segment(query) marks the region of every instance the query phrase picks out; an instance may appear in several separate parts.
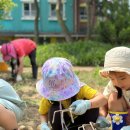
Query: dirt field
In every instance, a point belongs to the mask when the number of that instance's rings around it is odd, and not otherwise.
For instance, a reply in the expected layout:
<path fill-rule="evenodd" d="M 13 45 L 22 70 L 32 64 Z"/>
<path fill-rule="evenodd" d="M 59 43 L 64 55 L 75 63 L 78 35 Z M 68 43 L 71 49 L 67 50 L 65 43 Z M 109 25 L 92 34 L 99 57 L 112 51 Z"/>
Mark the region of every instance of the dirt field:
<path fill-rule="evenodd" d="M 2 78 L 6 80 L 12 84 L 12 85 L 16 90 L 22 99 L 26 101 L 27 105 L 27 108 L 25 110 L 25 115 L 23 119 L 19 124 L 19 126 L 25 128 L 21 130 L 38 130 L 37 128 L 40 123 L 40 121 L 38 111 L 38 104 L 41 97 L 37 92 L 35 88 L 35 85 L 38 80 L 41 79 L 41 68 L 39 68 L 38 77 L 38 79 L 36 80 L 32 80 L 31 77 L 31 68 L 24 68 L 23 77 L 24 75 L 24 80 L 21 82 L 17 83 L 11 80 L 10 79 L 10 71 L 5 73 L 6 72 L 0 72 L 0 78 Z M 90 71 L 94 69 L 91 67 L 75 67 L 74 70 L 83 71 Z"/>

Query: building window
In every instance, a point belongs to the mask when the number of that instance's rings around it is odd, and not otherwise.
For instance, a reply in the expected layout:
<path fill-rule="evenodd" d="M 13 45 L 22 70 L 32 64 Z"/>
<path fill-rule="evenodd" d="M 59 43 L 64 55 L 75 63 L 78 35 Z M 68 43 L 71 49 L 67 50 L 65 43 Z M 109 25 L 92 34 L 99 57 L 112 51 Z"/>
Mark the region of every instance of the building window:
<path fill-rule="evenodd" d="M 88 16 L 87 12 L 87 8 L 86 4 L 80 4 L 80 21 L 82 22 L 86 22 L 88 17 L 86 16 Z"/>
<path fill-rule="evenodd" d="M 56 13 L 55 8 L 56 10 L 56 4 L 50 4 L 50 17 L 52 17 L 52 18 L 56 17 Z"/>
<path fill-rule="evenodd" d="M 36 14 L 36 10 L 34 2 L 30 1 L 29 3 L 29 1 L 27 2 L 23 1 L 22 6 L 23 4 L 22 10 L 23 8 L 22 15 L 22 19 L 34 19 Z"/>
<path fill-rule="evenodd" d="M 49 0 L 48 0 L 49 4 L 49 20 L 57 20 L 56 11 L 56 0 L 51 0 L 53 1 Z M 61 13 L 63 17 L 64 21 L 66 19 L 65 12 L 65 3 L 66 1 L 65 0 L 63 1 L 62 2 L 60 9 L 61 7 Z"/>

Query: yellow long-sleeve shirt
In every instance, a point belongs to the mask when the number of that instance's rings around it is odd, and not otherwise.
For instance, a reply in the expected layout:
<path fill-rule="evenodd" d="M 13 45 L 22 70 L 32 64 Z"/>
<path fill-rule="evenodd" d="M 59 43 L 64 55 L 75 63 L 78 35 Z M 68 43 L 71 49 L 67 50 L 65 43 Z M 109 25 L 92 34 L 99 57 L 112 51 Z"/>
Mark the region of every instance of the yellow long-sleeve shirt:
<path fill-rule="evenodd" d="M 76 100 L 83 99 L 88 99 L 88 100 L 93 98 L 97 93 L 97 90 L 96 90 L 92 88 L 87 85 L 85 85 L 79 89 L 81 90 L 76 94 L 75 98 L 76 96 Z M 47 114 L 49 110 L 50 106 L 51 108 L 52 103 L 47 99 L 43 97 L 40 102 L 39 109 L 39 113 L 42 114 Z M 71 98 L 64 100 L 61 102 L 64 107 L 64 108 L 68 108 L 71 104 Z"/>

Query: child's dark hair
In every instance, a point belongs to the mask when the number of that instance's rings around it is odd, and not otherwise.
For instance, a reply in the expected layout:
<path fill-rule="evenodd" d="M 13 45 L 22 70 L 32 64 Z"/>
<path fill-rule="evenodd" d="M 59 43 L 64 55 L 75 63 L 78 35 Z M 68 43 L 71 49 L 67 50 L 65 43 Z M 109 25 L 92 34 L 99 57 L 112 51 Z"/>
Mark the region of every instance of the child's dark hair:
<path fill-rule="evenodd" d="M 122 89 L 117 86 L 115 86 L 116 90 L 117 88 L 118 94 L 117 98 L 120 99 L 122 96 Z"/>

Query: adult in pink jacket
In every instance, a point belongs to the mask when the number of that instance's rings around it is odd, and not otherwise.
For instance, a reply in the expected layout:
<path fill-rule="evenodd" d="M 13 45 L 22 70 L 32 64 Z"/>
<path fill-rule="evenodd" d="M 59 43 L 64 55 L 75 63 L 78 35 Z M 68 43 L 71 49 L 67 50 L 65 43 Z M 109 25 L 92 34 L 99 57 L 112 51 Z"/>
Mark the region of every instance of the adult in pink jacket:
<path fill-rule="evenodd" d="M 20 81 L 22 80 L 22 76 L 21 75 L 23 71 L 23 66 L 24 66 L 23 62 L 23 58 L 26 56 L 29 56 L 32 67 L 32 75 L 35 80 L 37 77 L 37 72 L 38 68 L 36 62 L 36 43 L 33 41 L 29 39 L 23 38 L 19 39 L 13 40 L 8 43 L 3 44 L 1 48 L 1 52 L 3 56 L 4 61 L 10 61 L 10 63 L 12 70 L 12 77 L 16 79 L 16 81 Z"/>

